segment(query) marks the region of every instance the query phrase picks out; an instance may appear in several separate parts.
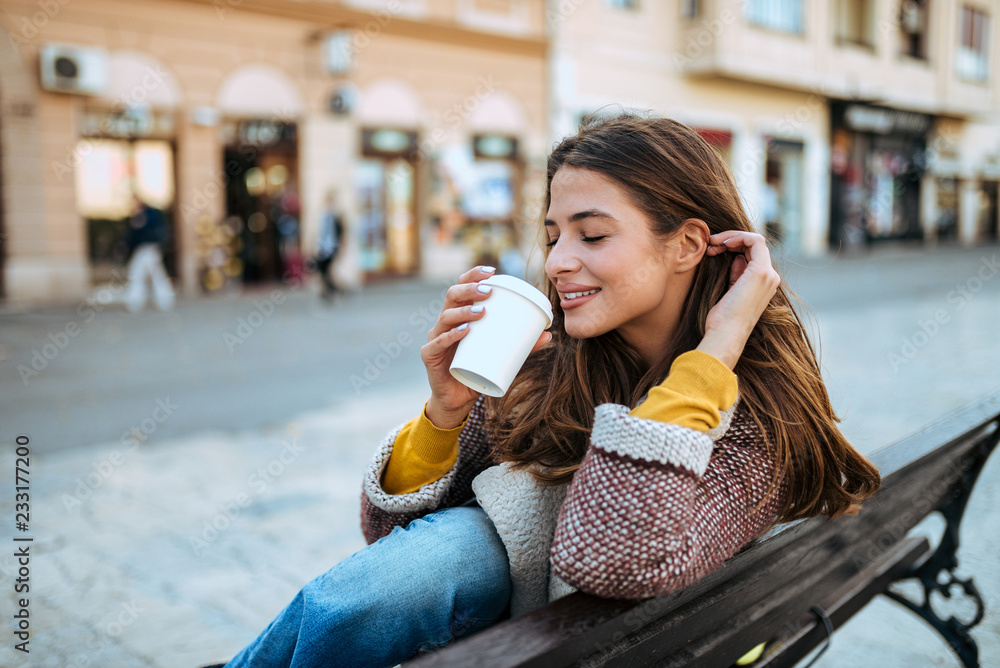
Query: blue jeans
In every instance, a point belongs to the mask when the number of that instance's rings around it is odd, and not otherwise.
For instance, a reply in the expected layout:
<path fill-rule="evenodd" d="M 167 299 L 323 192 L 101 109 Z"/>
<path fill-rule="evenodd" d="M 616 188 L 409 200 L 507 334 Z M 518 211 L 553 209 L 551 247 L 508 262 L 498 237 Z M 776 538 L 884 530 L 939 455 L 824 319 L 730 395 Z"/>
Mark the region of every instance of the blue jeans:
<path fill-rule="evenodd" d="M 441 510 L 411 522 L 406 528 L 397 527 L 388 535 L 352 555 L 306 585 L 260 636 L 228 663 L 226 668 L 291 666 L 295 668 L 341 666 L 392 666 L 413 656 L 417 651 L 434 649 L 493 624 L 506 616 L 510 593 L 509 564 L 506 551 L 491 521 L 481 507 L 469 505 Z"/>

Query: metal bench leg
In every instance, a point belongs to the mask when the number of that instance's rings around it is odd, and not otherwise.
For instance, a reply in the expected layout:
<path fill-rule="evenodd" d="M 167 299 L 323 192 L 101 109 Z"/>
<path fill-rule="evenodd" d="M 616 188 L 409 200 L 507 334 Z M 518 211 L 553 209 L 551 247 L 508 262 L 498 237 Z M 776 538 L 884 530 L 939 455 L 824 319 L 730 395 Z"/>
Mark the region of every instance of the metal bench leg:
<path fill-rule="evenodd" d="M 957 655 L 965 668 L 980 668 L 978 645 L 969 631 L 982 621 L 985 611 L 985 604 L 971 577 L 963 580 L 955 576 L 954 569 L 958 567 L 957 555 L 960 523 L 977 478 L 987 458 L 1000 437 L 1000 429 L 997 434 L 983 449 L 981 457 L 971 461 L 969 466 L 963 471 L 955 485 L 956 492 L 954 498 L 939 510 L 947 522 L 941 542 L 932 555 L 902 579 L 916 578 L 923 588 L 923 601 L 919 604 L 900 594 L 889 590 L 883 592 L 886 596 L 920 616 L 937 631 Z M 971 622 L 965 623 L 951 616 L 945 621 L 934 611 L 930 603 L 930 595 L 935 590 L 946 598 L 952 598 L 951 589 L 952 585 L 959 585 L 976 606 L 976 614 Z M 939 583 L 939 577 L 942 572 L 947 575 L 947 582 Z"/>

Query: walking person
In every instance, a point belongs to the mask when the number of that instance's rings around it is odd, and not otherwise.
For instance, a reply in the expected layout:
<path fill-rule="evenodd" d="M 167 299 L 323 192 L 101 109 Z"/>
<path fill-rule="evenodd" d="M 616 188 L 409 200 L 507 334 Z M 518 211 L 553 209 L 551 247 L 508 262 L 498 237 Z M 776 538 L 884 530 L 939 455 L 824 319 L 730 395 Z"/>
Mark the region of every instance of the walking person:
<path fill-rule="evenodd" d="M 343 224 L 337 203 L 336 195 L 331 192 L 327 196 L 325 205 L 321 220 L 316 257 L 316 265 L 322 281 L 321 296 L 324 301 L 330 301 L 340 291 L 333 278 L 333 265 L 339 252 L 343 236 Z"/>
<path fill-rule="evenodd" d="M 361 527 L 369 545 L 313 580 L 228 666 L 390 666 L 578 590 L 606 597 L 636 599 L 661 596 L 696 583 L 777 523 L 811 516 L 851 514 L 880 487 L 879 472 L 841 435 L 810 343 L 761 235 L 754 232 L 728 168 L 709 145 L 687 126 L 667 119 L 627 115 L 590 122 L 558 146 L 549 157 L 544 221 L 546 290 L 555 316 L 550 332 L 543 332 L 505 397 L 483 397 L 453 378 L 448 370 L 457 345 L 489 308 L 491 267 L 474 267 L 447 291 L 443 309 L 421 350 L 431 394 L 416 418 L 392 430 L 379 446 L 363 482 Z"/>
<path fill-rule="evenodd" d="M 166 216 L 163 211 L 141 200 L 138 196 L 133 196 L 134 210 L 129 220 L 128 235 L 126 241 L 130 253 L 127 270 L 128 282 L 125 291 L 124 299 L 126 308 L 133 313 L 140 312 L 144 307 L 148 298 L 147 278 L 152 285 L 153 302 L 160 311 L 172 309 L 176 296 L 163 264 L 162 245 L 166 242 L 169 232 Z"/>

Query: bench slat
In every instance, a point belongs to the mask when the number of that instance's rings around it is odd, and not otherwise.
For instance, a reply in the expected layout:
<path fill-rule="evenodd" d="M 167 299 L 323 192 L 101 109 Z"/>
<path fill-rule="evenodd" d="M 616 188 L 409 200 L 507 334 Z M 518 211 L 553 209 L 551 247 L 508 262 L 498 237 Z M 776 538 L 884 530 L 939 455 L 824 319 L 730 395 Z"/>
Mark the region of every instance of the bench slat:
<path fill-rule="evenodd" d="M 845 584 L 870 579 L 869 587 L 838 607 L 846 619 L 857 609 L 848 604 L 855 599 L 860 607 L 883 585 L 879 572 L 897 574 L 896 565 L 920 552 L 905 534 L 928 514 L 950 503 L 982 466 L 999 439 L 1000 396 L 1000 391 L 978 403 L 964 408 L 871 457 L 884 475 L 881 491 L 866 503 L 860 515 L 830 522 L 820 517 L 781 526 L 682 593 L 640 602 L 603 599 L 578 592 L 533 612 L 503 623 L 449 647 L 405 664 L 418 668 L 434 666 L 474 666 L 478 667 L 600 665 L 611 658 L 626 665 L 688 665 L 696 657 L 712 657 L 713 665 L 727 665 L 762 639 L 788 635 L 812 617 L 808 607 L 821 601 L 832 605 L 843 598 Z M 801 633 L 787 651 L 802 656 L 818 643 L 815 629 Z"/>

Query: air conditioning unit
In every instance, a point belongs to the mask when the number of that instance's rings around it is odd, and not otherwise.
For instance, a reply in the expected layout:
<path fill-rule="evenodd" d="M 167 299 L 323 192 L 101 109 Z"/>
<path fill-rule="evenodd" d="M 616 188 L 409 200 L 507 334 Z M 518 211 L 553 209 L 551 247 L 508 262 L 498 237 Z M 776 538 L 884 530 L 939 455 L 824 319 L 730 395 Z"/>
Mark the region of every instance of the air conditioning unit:
<path fill-rule="evenodd" d="M 47 44 L 42 47 L 40 54 L 40 75 L 42 88 L 46 91 L 87 95 L 98 95 L 108 90 L 110 77 L 107 51 L 96 48 L 57 44 Z"/>

